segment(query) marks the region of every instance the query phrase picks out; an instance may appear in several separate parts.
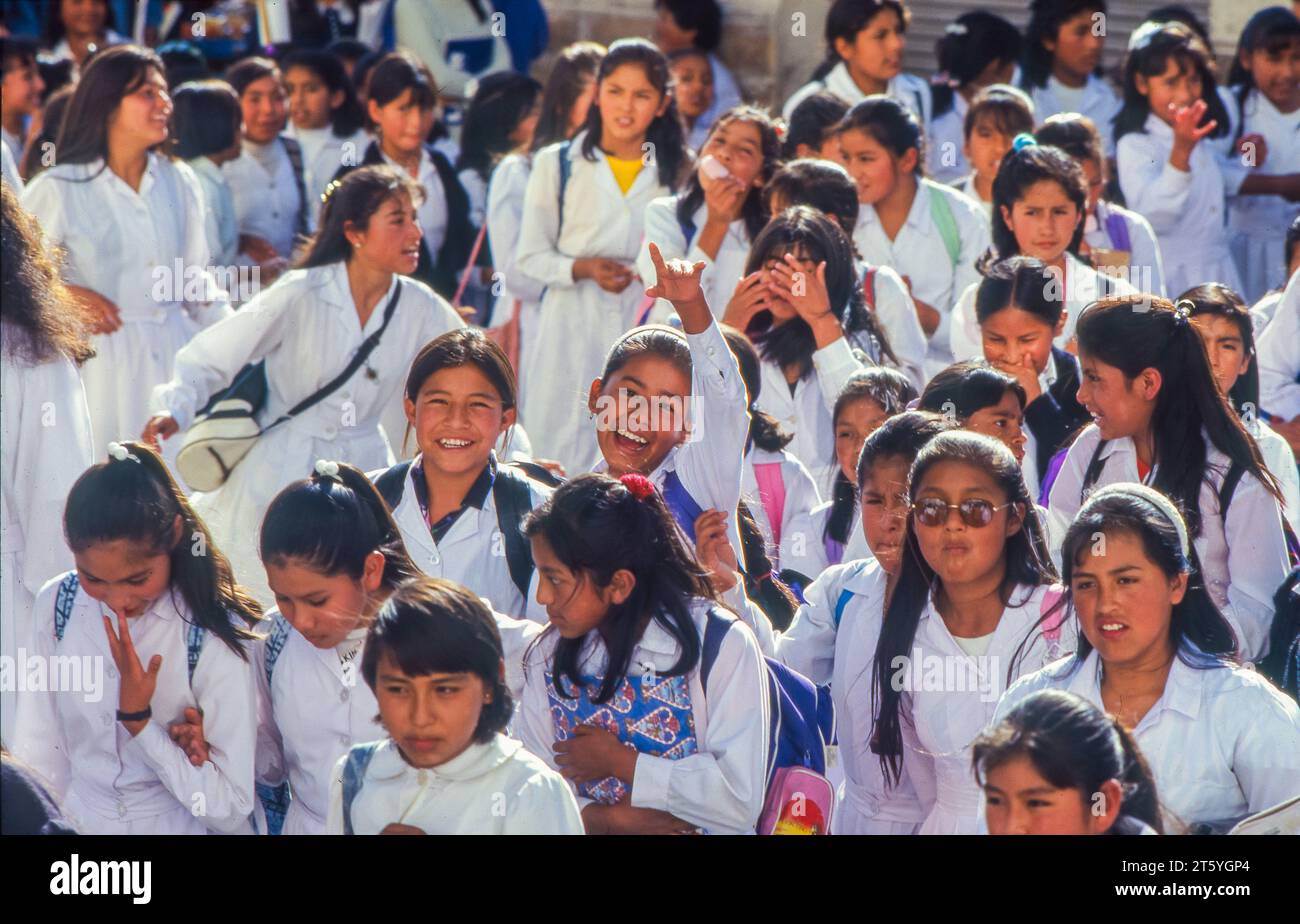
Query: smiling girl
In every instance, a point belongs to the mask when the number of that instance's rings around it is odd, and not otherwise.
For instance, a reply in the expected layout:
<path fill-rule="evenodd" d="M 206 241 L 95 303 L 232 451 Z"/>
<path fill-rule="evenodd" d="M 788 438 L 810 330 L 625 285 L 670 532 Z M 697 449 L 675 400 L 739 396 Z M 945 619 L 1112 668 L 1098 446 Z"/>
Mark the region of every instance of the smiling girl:
<path fill-rule="evenodd" d="M 415 210 L 421 194 L 414 182 L 390 167 L 371 167 L 351 173 L 331 192 L 322 211 L 322 226 L 299 267 L 220 324 L 213 326 L 176 357 L 176 374 L 155 389 L 154 403 L 160 412 L 145 426 L 145 440 L 171 439 L 217 391 L 228 386 L 246 364 L 265 360 L 269 393 L 259 423 L 269 425 L 339 374 L 368 337 L 379 338 L 363 369 L 303 413 L 290 418 L 260 438 L 223 485 L 195 500 L 216 536 L 232 548 L 235 573 L 264 599 L 270 599 L 261 565 L 246 538 L 254 534 L 272 497 L 320 458 L 335 458 L 368 470 L 391 463 L 389 442 L 379 428 L 381 414 L 396 401 L 413 346 L 462 325 L 454 310 L 421 283 L 400 277 L 415 269 L 421 232 Z"/>
<path fill-rule="evenodd" d="M 1300 777 L 1300 709 L 1259 674 L 1235 663 L 1233 629 L 1215 604 L 1199 574 L 1189 530 L 1173 503 L 1160 492 L 1140 484 L 1116 483 L 1099 490 L 1079 512 L 1063 542 L 1067 606 L 1078 617 L 1079 645 L 1073 656 L 1022 679 L 1004 694 L 994 721 L 1002 719 L 1028 695 L 1045 688 L 1065 689 L 1106 710 L 1130 733 L 1149 761 L 1165 815 L 1164 830 L 1225 831 L 1242 818 L 1295 797 L 1295 780 Z"/>
<path fill-rule="evenodd" d="M 291 126 L 289 136 L 297 140 L 302 149 L 305 187 L 312 224 L 317 223 L 321 207 L 321 197 L 326 187 L 345 162 L 357 162 L 370 141 L 364 130 L 365 114 L 357 100 L 352 84 L 340 60 L 328 52 L 313 50 L 291 52 L 283 61 L 284 88 Z"/>
<path fill-rule="evenodd" d="M 492 614 L 479 598 L 453 582 L 423 577 L 396 589 L 380 609 L 365 638 L 360 671 L 375 698 L 386 737 L 380 741 L 355 746 L 337 761 L 331 785 L 327 833 L 352 835 L 393 834 L 582 834 L 584 826 L 572 793 L 561 776 L 504 732 L 515 705 L 505 679 L 502 645 Z"/>

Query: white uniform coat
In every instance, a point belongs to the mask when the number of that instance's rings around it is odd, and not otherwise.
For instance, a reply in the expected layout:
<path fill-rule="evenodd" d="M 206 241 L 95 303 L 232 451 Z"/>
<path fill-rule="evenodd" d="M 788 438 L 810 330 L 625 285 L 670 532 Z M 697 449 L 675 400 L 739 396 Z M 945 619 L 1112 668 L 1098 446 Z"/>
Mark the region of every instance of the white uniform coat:
<path fill-rule="evenodd" d="M 934 117 L 926 134 L 927 162 L 927 176 L 939 183 L 954 184 L 971 173 L 971 167 L 964 153 L 965 140 L 964 123 L 970 104 L 959 91 L 953 90 L 953 106 L 943 114 Z"/>
<path fill-rule="evenodd" d="M 1288 228 L 1300 211 L 1300 205 L 1278 196 L 1233 196 L 1229 201 L 1229 223 L 1230 245 L 1242 276 L 1243 287 L 1240 291 L 1247 303 L 1254 303 L 1269 290 L 1283 281 L 1286 263 L 1284 245 Z M 1300 174 L 1300 109 L 1286 114 L 1279 111 L 1257 88 L 1248 93 L 1244 105 L 1242 135 L 1259 134 L 1266 139 L 1267 153 L 1264 163 L 1249 172 L 1263 175 Z M 1233 109 L 1236 104 L 1236 93 L 1230 96 Z"/>
<path fill-rule="evenodd" d="M 1300 271 L 1292 275 L 1270 322 L 1255 342 L 1260 375 L 1260 398 L 1263 409 L 1272 415 L 1288 421 L 1300 416 L 1300 351 L 1295 348 L 1300 341 Z"/>
<path fill-rule="evenodd" d="M 1114 158 L 1116 146 L 1114 139 L 1113 119 L 1121 109 L 1122 101 L 1120 96 L 1107 80 L 1091 73 L 1082 88 L 1077 89 L 1066 86 L 1049 74 L 1043 86 L 1029 89 L 1034 108 L 1036 124 L 1041 125 L 1048 117 L 1061 113 L 1077 112 L 1090 117 L 1101 136 L 1105 157 Z"/>
<path fill-rule="evenodd" d="M 463 324 L 447 303 L 420 282 L 403 277 L 401 297 L 388 328 L 364 367 L 327 398 L 259 439 L 222 487 L 195 497 L 195 507 L 234 566 L 236 579 L 269 605 L 271 599 L 256 548 L 262 517 L 268 504 L 285 485 L 310 474 L 316 460 L 346 461 L 366 471 L 390 465 L 389 446 L 378 427 L 381 414 L 396 399 L 414 354 L 431 339 Z M 184 429 L 213 393 L 227 386 L 245 364 L 265 359 L 270 394 L 259 422 L 268 424 L 340 372 L 367 336 L 380 328 L 397 275 L 362 329 L 350 291 L 345 263 L 290 272 L 220 325 L 204 332 L 176 357 L 176 376 L 155 389 L 154 402 L 159 411 L 171 413 Z M 374 380 L 366 374 L 366 367 L 376 370 Z"/>
<path fill-rule="evenodd" d="M 292 162 L 279 137 L 268 146 L 259 146 L 245 137 L 240 156 L 223 164 L 221 168 L 231 188 L 240 233 L 257 236 L 269 242 L 281 258 L 292 259 L 297 242 L 298 216 L 301 202 Z M 269 172 L 250 152 L 271 146 L 275 156 L 274 172 Z"/>
<path fill-rule="evenodd" d="M 321 197 L 325 189 L 340 169 L 345 166 L 356 166 L 362 162 L 371 139 L 364 130 L 359 129 L 350 136 L 342 137 L 335 134 L 332 127 L 312 130 L 301 130 L 291 126 L 285 133 L 290 137 L 295 138 L 302 147 L 304 167 L 304 185 L 308 199 L 308 213 L 313 226 L 317 226 L 322 204 Z"/>
<path fill-rule="evenodd" d="M 888 266 L 875 266 L 871 285 L 874 307 L 868 302 L 869 309 L 873 311 L 898 362 L 897 368 L 912 381 L 919 393 L 928 379 L 925 369 L 928 352 L 928 342 L 920 322 L 912 296 L 897 272 Z M 866 267 L 859 263 L 857 276 L 865 282 Z"/>
<path fill-rule="evenodd" d="M 520 270 L 517 263 L 517 246 L 524 220 L 524 198 L 531 170 L 531 157 L 521 154 L 511 154 L 501 160 L 493 171 L 489 182 L 487 204 L 488 241 L 501 288 L 492 315 L 494 325 L 503 324 L 511 318 L 516 300 L 520 302 L 518 379 L 521 387 L 519 395 L 521 420 L 528 421 L 531 393 L 527 385 L 537 362 L 536 349 L 540 304 L 545 285 Z"/>
<path fill-rule="evenodd" d="M 539 457 L 558 460 L 569 471 L 589 471 L 599 456 L 587 417 L 587 394 L 591 383 L 602 371 L 606 353 L 617 338 L 633 324 L 648 282 L 633 281 L 619 296 L 602 290 L 592 279 L 573 282 L 572 267 L 578 257 L 605 257 L 633 267 L 642 242 L 643 214 L 651 200 L 669 194 L 653 164 L 642 168 L 625 197 L 604 155 L 597 149 L 591 162 L 581 155 L 584 132 L 578 133 L 567 152 L 572 172 L 565 190 L 562 228 L 558 214 L 561 144 L 552 145 L 535 154 L 525 197 L 524 214 L 531 216 L 519 232 L 517 267 L 548 287 L 542 299 L 536 346 L 536 357 L 526 410 L 529 432 Z"/>
<path fill-rule="evenodd" d="M 1149 221 L 1141 214 L 1104 200 L 1099 200 L 1095 209 L 1085 217 L 1084 241 L 1091 249 L 1118 249 L 1116 242 L 1110 237 L 1108 219 L 1112 215 L 1120 215 L 1128 230 L 1130 251 L 1129 256 L 1128 281 L 1139 291 L 1168 297 L 1165 281 L 1163 261 L 1158 241 Z M 1173 292 L 1174 297 L 1181 293 Z"/>
<path fill-rule="evenodd" d="M 751 244 L 745 221 L 740 218 L 730 224 L 715 258 L 710 258 L 699 246 L 698 242 L 707 220 L 708 204 L 701 204 L 692 215 L 695 232 L 691 242 L 687 242 L 677 216 L 678 203 L 682 197 L 675 195 L 653 200 L 646 208 L 644 239 L 637 261 L 637 268 L 647 286 L 652 285 L 656 275 L 648 246 L 651 241 L 658 246 L 664 260 L 683 259 L 691 263 L 703 262 L 707 264 L 702 276 L 701 285 L 707 302 L 715 318 L 721 320 L 737 284 L 743 276 Z M 671 304 L 661 298 L 655 302 L 651 316 L 652 320 L 660 320 L 673 313 Z"/>
<path fill-rule="evenodd" d="M 851 107 L 868 98 L 851 78 L 845 62 L 841 61 L 826 76 L 824 80 L 815 80 L 806 84 L 789 97 L 782 110 L 782 117 L 788 121 L 793 111 L 804 98 L 824 89 L 843 99 Z M 928 83 L 920 77 L 905 73 L 900 73 L 888 82 L 885 94 L 899 101 L 917 116 L 923 128 L 928 131 L 932 117 L 933 101 Z"/>
<path fill-rule="evenodd" d="M 101 696 L 92 703 L 89 690 L 20 693 L 14 752 L 47 780 L 52 794 L 83 834 L 157 834 L 250 833 L 255 800 L 253 787 L 256 713 L 252 666 L 212 633 L 207 633 L 191 682 L 187 676 L 187 635 L 192 618 L 178 590 L 166 591 L 146 612 L 128 621 L 131 638 L 143 666 L 156 654 L 163 659 L 151 707 L 153 715 L 146 728 L 133 738 L 117 718 L 119 683 L 101 614 L 112 612 L 78 589 L 62 642 L 54 637 L 54 607 L 61 574 L 45 585 L 35 601 L 34 657 L 96 659 L 103 665 Z M 200 709 L 211 758 L 195 768 L 182 748 L 169 739 L 168 724 L 184 720 L 185 708 Z"/>
<path fill-rule="evenodd" d="M 786 450 L 773 452 L 753 447 L 745 458 L 742 474 L 742 496 L 761 531 L 774 569 L 779 571 L 787 560 L 798 560 L 798 551 L 812 538 L 798 533 L 799 525 L 821 501 L 815 482 L 807 469 L 799 460 Z M 755 464 L 779 464 L 785 492 L 784 506 L 779 510 L 779 543 L 774 536 L 771 519 L 754 470 Z M 775 506 L 776 499 L 771 497 L 770 502 Z"/>
<path fill-rule="evenodd" d="M 803 551 L 798 554 L 792 552 L 783 567 L 792 569 L 814 580 L 831 565 L 824 538 L 826 527 L 833 511 L 833 499 L 824 501 L 810 511 L 807 516 L 798 518 L 791 528 L 791 534 L 797 537 Z M 855 500 L 852 520 L 840 562 L 845 563 L 861 559 L 874 558 L 867 544 L 861 518 L 861 508 Z M 831 495 L 833 491 L 827 490 L 827 496 Z"/>

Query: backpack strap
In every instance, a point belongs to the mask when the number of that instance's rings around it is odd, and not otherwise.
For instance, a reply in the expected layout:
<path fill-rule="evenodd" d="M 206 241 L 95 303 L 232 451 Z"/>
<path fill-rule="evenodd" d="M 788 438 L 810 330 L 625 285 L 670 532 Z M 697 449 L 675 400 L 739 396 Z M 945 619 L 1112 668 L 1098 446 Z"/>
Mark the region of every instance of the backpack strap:
<path fill-rule="evenodd" d="M 1234 460 L 1231 464 L 1220 487 L 1218 494 L 1220 518 L 1226 521 L 1227 511 L 1236 490 L 1245 472 L 1244 466 Z"/>
<path fill-rule="evenodd" d="M 707 614 L 706 624 L 701 647 L 701 660 L 700 664 L 701 682 L 707 698 L 708 692 L 708 683 L 712 668 L 720 651 L 721 645 L 726 634 L 735 618 L 723 615 L 716 607 L 710 607 Z"/>
<path fill-rule="evenodd" d="M 557 213 L 557 228 L 556 235 L 557 245 L 563 227 L 565 194 L 571 176 L 572 166 L 569 155 L 572 143 L 571 138 L 562 144 L 559 150 L 559 175 Z"/>
<path fill-rule="evenodd" d="M 280 136 L 293 170 L 295 185 L 299 198 L 299 206 L 295 222 L 297 234 L 305 236 L 309 233 L 309 203 L 304 180 L 304 165 L 302 148 L 297 139 Z"/>
<path fill-rule="evenodd" d="M 876 290 L 875 283 L 877 267 L 873 266 L 868 266 L 863 274 L 862 285 L 863 293 L 867 308 L 874 312 L 876 309 Z"/>
<path fill-rule="evenodd" d="M 521 529 L 522 519 L 532 510 L 532 497 L 528 477 L 508 466 L 498 466 L 493 484 L 492 492 L 497 514 L 498 527 L 501 531 L 508 568 L 513 582 L 527 606 L 534 566 L 529 545 Z"/>
<path fill-rule="evenodd" d="M 931 217 L 942 239 L 950 260 L 954 267 L 958 264 L 961 250 L 960 234 L 949 203 L 937 184 L 930 183 L 929 196 Z"/>
<path fill-rule="evenodd" d="M 285 617 L 277 610 L 273 620 L 271 630 L 267 638 L 264 657 L 264 669 L 269 689 L 272 683 L 274 667 L 290 636 L 291 625 Z"/>
<path fill-rule="evenodd" d="M 843 614 L 848 604 L 855 594 L 850 588 L 844 587 L 838 596 L 833 611 L 833 625 L 837 631 L 842 621 Z M 859 565 L 850 576 L 849 580 L 856 578 L 863 570 L 863 566 Z"/>
<path fill-rule="evenodd" d="M 1101 439 L 1091 457 L 1085 472 L 1080 491 L 1080 503 L 1085 501 L 1089 490 L 1099 477 L 1106 463 L 1101 454 L 1108 441 Z"/>
<path fill-rule="evenodd" d="M 410 460 L 393 465 L 375 479 L 374 486 L 389 508 L 391 512 L 395 512 L 404 492 L 407 477 L 412 464 Z"/>
<path fill-rule="evenodd" d="M 692 218 L 683 219 L 679 217 L 678 220 L 679 228 L 684 236 L 685 244 L 688 253 L 695 236 L 697 232 L 697 228 Z"/>
<path fill-rule="evenodd" d="M 56 593 L 55 604 L 55 623 L 54 627 L 56 640 L 61 642 L 65 634 L 79 588 L 79 578 L 76 571 L 72 571 L 61 581 Z"/>
<path fill-rule="evenodd" d="M 1116 250 L 1127 251 L 1131 252 L 1131 240 L 1127 223 L 1122 214 L 1112 211 L 1107 214 L 1105 225 L 1107 234 Z"/>
<path fill-rule="evenodd" d="M 342 809 L 344 834 L 349 836 L 354 835 L 351 814 L 352 805 L 361 787 L 367 768 L 377 749 L 384 742 L 378 741 L 352 747 L 348 753 L 342 775 Z"/>
<path fill-rule="evenodd" d="M 202 626 L 196 623 L 190 623 L 187 632 L 187 668 L 189 681 L 192 687 L 194 673 L 198 663 L 203 645 L 208 631 Z"/>
<path fill-rule="evenodd" d="M 1053 584 L 1047 589 L 1040 601 L 1040 617 L 1046 617 L 1064 596 L 1064 586 Z M 1043 638 L 1051 645 L 1056 645 L 1059 641 L 1063 624 L 1064 624 L 1066 611 L 1063 606 L 1055 619 L 1043 623 Z"/>
<path fill-rule="evenodd" d="M 783 462 L 754 463 L 753 468 L 758 488 L 759 498 L 770 524 L 774 544 L 779 548 L 781 540 L 783 516 L 786 504 L 786 487 L 783 475 Z"/>
<path fill-rule="evenodd" d="M 823 535 L 823 545 L 826 553 L 828 564 L 841 564 L 843 557 L 845 548 L 845 544 L 840 542 L 829 535 Z"/>
<path fill-rule="evenodd" d="M 675 470 L 667 472 L 661 492 L 663 497 L 679 526 L 691 541 L 695 543 L 695 522 L 703 511 L 703 509 L 681 482 Z"/>

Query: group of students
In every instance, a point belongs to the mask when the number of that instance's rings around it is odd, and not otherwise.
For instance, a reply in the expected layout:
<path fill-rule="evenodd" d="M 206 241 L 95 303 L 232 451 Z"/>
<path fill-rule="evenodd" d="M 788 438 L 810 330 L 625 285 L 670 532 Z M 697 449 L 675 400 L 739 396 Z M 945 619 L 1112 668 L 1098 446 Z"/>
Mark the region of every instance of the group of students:
<path fill-rule="evenodd" d="M 899 70 L 909 12 L 897 0 L 835 0 L 826 21 L 828 59 L 778 118 L 751 104 L 713 105 L 724 87 L 714 19 L 662 1 L 656 39 L 573 44 L 558 53 L 544 82 L 504 73 L 478 83 L 457 140 L 439 129 L 439 86 L 421 60 L 402 50 L 351 63 L 323 50 L 244 59 L 216 80 L 173 86 L 157 53 L 124 43 L 90 55 L 54 131 L 55 162 L 0 186 L 3 251 L 4 654 L 39 664 L 105 665 L 96 696 L 49 676 L 3 696 L 3 742 L 79 830 L 97 833 L 1174 833 L 1222 830 L 1300 797 L 1300 596 L 1296 593 L 1300 516 L 1300 220 L 1300 18 L 1278 6 L 1250 20 L 1222 93 L 1204 40 L 1177 10 L 1143 23 L 1129 44 L 1122 101 L 1097 74 L 1096 0 L 1034 0 L 1026 36 L 987 12 L 958 17 L 938 46 L 942 78 L 928 84 Z M 265 378 L 262 433 L 207 491 L 185 484 L 177 450 L 251 369 Z M 817 730 L 816 757 L 790 763 L 791 697 L 801 690 L 835 719 Z M 254 268 L 267 285 L 250 296 L 226 290 L 213 267 Z M 834 796 L 786 814 L 791 768 L 809 795 L 828 780 Z M 5 82 L 31 78 L 21 45 L 4 44 Z M 195 269 L 195 284 L 158 290 L 172 266 Z"/>

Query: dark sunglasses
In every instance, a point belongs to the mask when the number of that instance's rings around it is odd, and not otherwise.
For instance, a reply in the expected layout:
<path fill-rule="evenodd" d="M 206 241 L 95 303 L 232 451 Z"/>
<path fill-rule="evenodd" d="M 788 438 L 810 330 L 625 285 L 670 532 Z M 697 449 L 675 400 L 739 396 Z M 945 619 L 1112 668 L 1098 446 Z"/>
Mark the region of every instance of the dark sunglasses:
<path fill-rule="evenodd" d="M 962 522 L 967 526 L 974 528 L 984 527 L 992 521 L 995 511 L 1012 506 L 1014 502 L 995 505 L 984 499 L 967 499 L 958 504 L 948 504 L 937 498 L 927 498 L 913 502 L 912 508 L 919 523 L 928 527 L 942 526 L 947 522 L 949 510 L 957 508 Z"/>

